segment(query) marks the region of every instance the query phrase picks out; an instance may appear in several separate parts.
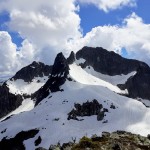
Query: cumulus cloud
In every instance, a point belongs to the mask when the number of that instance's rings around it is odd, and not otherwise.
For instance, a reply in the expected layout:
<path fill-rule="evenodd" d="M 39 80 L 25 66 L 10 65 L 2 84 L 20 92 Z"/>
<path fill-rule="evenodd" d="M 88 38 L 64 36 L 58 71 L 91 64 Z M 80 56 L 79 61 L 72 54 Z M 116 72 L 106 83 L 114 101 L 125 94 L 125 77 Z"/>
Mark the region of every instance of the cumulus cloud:
<path fill-rule="evenodd" d="M 80 2 L 84 4 L 93 4 L 100 9 L 106 12 L 111 11 L 109 10 L 114 10 L 120 8 L 122 8 L 124 6 L 129 6 L 131 7 L 136 6 L 136 0 L 77 0 Z"/>
<path fill-rule="evenodd" d="M 0 72 L 5 72 L 6 74 L 8 70 L 9 71 L 14 68 L 16 61 L 15 63 L 16 55 L 16 45 L 13 43 L 12 42 L 10 35 L 6 32 L 0 32 L 0 55 L 1 53 L 0 58 L 1 62 L 0 67 Z"/>
<path fill-rule="evenodd" d="M 79 11 L 75 3 L 75 0 L 57 0 L 53 1 L 45 0 L 43 3 L 43 0 L 31 0 L 33 1 L 25 0 L 7 0 L 3 1 L 0 1 L 0 11 L 7 11 L 10 16 L 10 21 L 6 23 L 10 30 L 15 31 L 24 39 L 21 47 L 17 47 L 12 41 L 10 36 L 8 32 L 4 32 L 0 31 L 0 54 L 1 52 L 0 58 L 1 62 L 0 67 L 0 73 L 9 72 L 15 72 L 22 67 L 29 64 L 34 60 L 41 61 L 47 64 L 52 64 L 57 53 L 61 51 L 67 56 L 71 50 L 76 51 L 84 46 L 103 47 L 109 50 L 117 52 L 121 54 L 122 52 L 122 48 L 126 49 L 129 56 L 145 61 L 150 65 L 150 25 L 144 23 L 142 19 L 134 13 L 124 19 L 123 23 L 119 26 L 107 26 L 109 25 L 95 27 L 88 33 L 83 37 L 82 32 L 80 28 L 80 16 L 75 12 Z M 135 1 L 123 0 L 114 0 L 113 2 L 107 3 L 110 0 L 99 0 L 100 4 L 105 4 L 101 9 L 107 11 L 111 9 L 120 8 L 120 6 L 135 4 Z M 87 2 L 92 3 L 96 2 L 96 0 L 87 0 Z M 110 4 L 109 6 L 105 3 Z"/>
<path fill-rule="evenodd" d="M 0 55 L 1 53 L 0 58 L 1 61 L 0 66 L 0 74 L 5 74 L 14 73 L 19 69 L 24 66 L 27 65 L 33 61 L 35 56 L 35 48 L 27 41 L 29 40 L 25 40 L 22 42 L 22 46 L 19 48 L 16 47 L 18 46 L 14 43 L 12 41 L 11 37 L 8 32 L 4 31 L 0 31 Z"/>
<path fill-rule="evenodd" d="M 94 28 L 88 33 L 87 33 L 85 37 L 80 40 L 82 44 L 81 43 L 82 47 L 84 45 L 96 47 L 98 46 L 103 47 L 109 50 L 114 51 L 121 54 L 122 53 L 122 49 L 125 48 L 130 58 L 134 58 L 139 59 L 146 62 L 150 65 L 150 43 L 149 45 L 150 37 L 150 24 L 145 24 L 142 19 L 134 13 L 131 14 L 131 15 L 124 19 L 122 25 L 118 26 L 99 26 Z"/>
<path fill-rule="evenodd" d="M 3 1 L 0 1 L 0 12 L 5 11 L 9 12 L 10 21 L 6 23 L 10 31 L 17 32 L 25 40 L 22 44 L 22 47 L 13 49 L 20 49 L 16 52 L 17 58 L 21 61 L 22 65 L 28 64 L 31 60 L 35 60 L 42 61 L 48 64 L 52 64 L 56 54 L 61 51 L 68 55 L 70 52 L 70 45 L 71 41 L 78 39 L 83 36 L 80 30 L 80 18 L 77 12 L 79 7 L 74 4 L 74 0 L 54 0 L 56 1 L 42 0 L 7 0 Z M 4 49 L 1 55 L 5 55 Z M 7 70 L 4 65 L 0 66 L 3 67 Z"/>

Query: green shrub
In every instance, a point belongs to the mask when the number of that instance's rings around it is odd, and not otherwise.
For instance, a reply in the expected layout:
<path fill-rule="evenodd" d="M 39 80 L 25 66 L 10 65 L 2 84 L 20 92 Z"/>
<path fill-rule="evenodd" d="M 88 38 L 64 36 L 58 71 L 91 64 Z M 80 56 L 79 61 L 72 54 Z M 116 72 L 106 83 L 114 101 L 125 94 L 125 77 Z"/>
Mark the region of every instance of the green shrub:
<path fill-rule="evenodd" d="M 80 150 L 88 148 L 95 149 L 96 149 L 100 148 L 99 143 L 96 141 L 91 141 L 93 140 L 89 138 L 84 136 L 84 137 L 81 138 L 78 145 L 77 143 L 72 149 L 73 150 Z"/>

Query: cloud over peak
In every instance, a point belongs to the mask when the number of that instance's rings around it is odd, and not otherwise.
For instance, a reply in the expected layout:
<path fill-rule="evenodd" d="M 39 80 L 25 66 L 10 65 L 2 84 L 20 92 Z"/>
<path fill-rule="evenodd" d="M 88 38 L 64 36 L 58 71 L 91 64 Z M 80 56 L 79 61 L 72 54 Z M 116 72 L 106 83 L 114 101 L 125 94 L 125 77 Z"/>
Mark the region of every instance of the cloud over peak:
<path fill-rule="evenodd" d="M 103 26 L 99 26 L 94 28 L 88 33 L 87 32 L 86 36 L 82 39 L 84 44 L 82 45 L 95 46 L 93 47 L 101 46 L 109 50 L 114 51 L 121 54 L 122 53 L 122 49 L 126 49 L 127 52 L 129 57 L 132 58 L 139 59 L 146 62 L 150 65 L 150 43 L 149 45 L 150 37 L 150 24 L 145 24 L 142 19 L 142 18 L 138 16 L 134 13 L 132 13 L 132 14 L 128 16 L 123 20 L 122 25 L 106 26 L 108 25 Z"/>

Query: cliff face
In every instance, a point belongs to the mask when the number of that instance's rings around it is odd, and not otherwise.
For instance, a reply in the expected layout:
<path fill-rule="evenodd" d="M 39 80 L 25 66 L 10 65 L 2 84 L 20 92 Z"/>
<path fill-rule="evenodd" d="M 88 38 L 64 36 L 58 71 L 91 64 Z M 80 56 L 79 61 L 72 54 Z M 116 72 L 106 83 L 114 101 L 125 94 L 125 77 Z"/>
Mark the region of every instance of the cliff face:
<path fill-rule="evenodd" d="M 133 71 L 136 71 L 140 65 L 145 66 L 149 66 L 143 62 L 135 60 L 129 59 L 124 58 L 117 54 L 113 52 L 110 52 L 100 47 L 95 48 L 89 47 L 84 47 L 76 53 L 76 59 L 81 59 L 81 58 L 85 59 L 85 62 L 80 65 L 84 68 L 88 66 L 92 66 L 93 67 L 95 71 L 100 72 L 100 73 L 112 76 L 116 75 L 127 74 Z"/>
<path fill-rule="evenodd" d="M 125 84 L 119 85 L 118 86 L 122 89 L 127 89 L 128 91 L 128 96 L 134 98 L 138 98 L 149 99 L 150 101 L 150 91 L 149 93 L 150 85 L 150 68 L 147 66 L 139 66 L 138 70 L 137 68 L 137 73 L 133 76 L 129 78 Z"/>
<path fill-rule="evenodd" d="M 32 98 L 35 99 L 37 105 L 41 100 L 42 100 L 48 96 L 51 92 L 56 92 L 61 90 L 60 87 L 60 86 L 64 84 L 66 80 L 69 73 L 69 66 L 67 60 L 63 55 L 64 54 L 60 53 L 56 56 L 56 59 L 55 59 L 51 74 L 49 78 L 49 79 L 44 86 L 40 88 L 37 92 L 32 95 Z"/>
<path fill-rule="evenodd" d="M 150 91 L 149 93 L 150 85 L 150 68 L 146 63 L 136 60 L 128 59 L 124 58 L 117 54 L 113 52 L 110 52 L 102 48 L 96 47 L 98 48 L 84 47 L 76 53 L 76 58 L 77 60 L 83 58 L 85 61 L 86 62 L 78 64 L 83 68 L 86 68 L 87 66 L 91 66 L 93 67 L 95 71 L 100 72 L 100 73 L 112 76 L 117 75 L 127 74 L 131 72 L 136 71 L 137 73 L 131 77 L 123 84 L 119 84 L 118 87 L 123 90 L 127 89 L 128 91 L 128 96 L 132 98 L 138 98 L 149 99 L 150 101 Z"/>
<path fill-rule="evenodd" d="M 1 86 L 0 87 L 0 118 L 1 118 L 6 115 L 10 112 L 14 110 L 20 106 L 23 100 L 22 96 L 20 95 L 15 95 L 9 92 L 9 88 L 7 87 L 5 83 Z"/>

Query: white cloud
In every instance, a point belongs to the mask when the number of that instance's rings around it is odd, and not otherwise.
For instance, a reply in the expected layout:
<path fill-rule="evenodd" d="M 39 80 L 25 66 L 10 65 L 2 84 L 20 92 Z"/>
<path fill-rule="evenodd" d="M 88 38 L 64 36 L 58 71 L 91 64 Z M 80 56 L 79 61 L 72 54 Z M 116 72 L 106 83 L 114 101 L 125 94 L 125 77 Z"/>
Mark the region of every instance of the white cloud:
<path fill-rule="evenodd" d="M 22 47 L 19 48 L 21 52 L 17 52 L 17 57 L 21 62 L 22 65 L 28 64 L 32 60 L 37 60 L 42 61 L 48 64 L 52 64 L 56 54 L 61 51 L 67 54 L 71 52 L 65 50 L 69 49 L 70 43 L 73 40 L 79 39 L 83 35 L 80 31 L 80 18 L 76 11 L 78 11 L 78 7 L 74 5 L 74 0 L 50 0 L 52 1 L 46 0 L 18 0 L 7 0 L 5 1 L 0 1 L 0 12 L 7 11 L 10 15 L 10 21 L 6 23 L 10 31 L 14 31 L 20 34 L 23 39 L 27 39 L 22 43 Z M 1 67 L 5 67 L 2 64 Z"/>
<path fill-rule="evenodd" d="M 139 59 L 146 62 L 150 65 L 150 39 L 150 24 L 145 24 L 142 19 L 134 13 L 133 13 L 125 19 L 124 20 L 122 25 L 120 26 L 100 26 L 92 29 L 91 32 L 87 33 L 85 37 L 80 40 L 82 46 L 86 45 L 89 46 L 98 47 L 98 46 L 106 48 L 106 49 L 120 53 L 122 52 L 122 48 L 124 48 L 126 49 L 128 54 L 130 57 L 131 58 Z"/>
<path fill-rule="evenodd" d="M 106 12 L 109 12 L 107 11 L 118 9 L 123 7 L 124 6 L 129 6 L 131 7 L 136 6 L 136 0 L 77 0 L 80 2 L 84 4 L 93 4 L 100 9 Z"/>
<path fill-rule="evenodd" d="M 11 73 L 12 74 L 19 70 L 22 67 L 31 63 L 35 58 L 35 49 L 32 44 L 27 41 L 29 40 L 25 40 L 22 42 L 22 46 L 19 48 L 17 48 L 16 44 L 12 42 L 11 36 L 10 36 L 8 32 L 4 31 L 0 31 L 0 55 L 1 53 L 0 58 L 1 61 L 0 66 L 0 74 L 2 74 L 2 75 Z M 19 49 L 20 51 L 17 50 Z"/>
<path fill-rule="evenodd" d="M 6 73 L 14 68 L 16 61 L 15 63 L 16 55 L 16 45 L 13 43 L 12 43 L 10 35 L 6 32 L 2 32 L 1 30 L 0 35 L 0 55 L 1 53 L 0 58 L 1 61 L 0 66 L 0 73 L 2 72 Z"/>
<path fill-rule="evenodd" d="M 31 0 L 33 1 L 25 0 L 6 0 L 4 1 L 0 1 L 0 11 L 4 10 L 9 12 L 10 16 L 10 20 L 7 24 L 10 30 L 18 32 L 23 39 L 26 39 L 22 42 L 22 46 L 18 48 L 11 40 L 11 38 L 8 32 L 0 32 L 0 54 L 1 52 L 0 60 L 2 60 L 0 66 L 0 72 L 14 72 L 19 69 L 23 66 L 27 65 L 34 60 L 45 62 L 47 64 L 52 64 L 56 54 L 60 51 L 67 55 L 69 54 L 71 50 L 76 51 L 86 45 L 89 46 L 98 47 L 98 46 L 121 53 L 122 48 L 125 48 L 130 56 L 148 62 L 146 63 L 150 64 L 150 25 L 144 23 L 142 19 L 134 13 L 126 18 L 125 18 L 121 26 L 101 26 L 93 28 L 85 37 L 82 37 L 82 33 L 80 30 L 80 17 L 76 12 L 79 7 L 75 6 L 74 0 L 57 0 L 53 1 L 45 0 L 43 3 L 43 0 Z M 107 1 L 105 2 L 101 0 L 106 6 L 102 9 L 106 11 L 117 8 L 126 4 L 132 5 L 134 1 L 130 1 L 126 0 L 123 4 L 123 0 L 114 1 L 114 4 L 106 5 Z M 86 1 L 94 3 L 94 1 L 88 0 Z"/>

